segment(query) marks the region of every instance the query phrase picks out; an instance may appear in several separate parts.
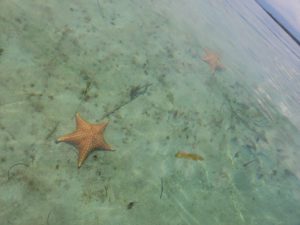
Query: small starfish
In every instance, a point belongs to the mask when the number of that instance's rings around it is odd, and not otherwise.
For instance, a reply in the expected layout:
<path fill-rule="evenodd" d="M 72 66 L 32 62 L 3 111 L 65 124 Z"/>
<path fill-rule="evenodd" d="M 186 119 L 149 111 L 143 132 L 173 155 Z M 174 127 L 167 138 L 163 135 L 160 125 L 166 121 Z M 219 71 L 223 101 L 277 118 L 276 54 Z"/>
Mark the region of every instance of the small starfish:
<path fill-rule="evenodd" d="M 218 54 L 207 49 L 204 49 L 205 53 L 205 56 L 202 57 L 202 60 L 209 64 L 211 71 L 213 75 L 215 74 L 216 70 L 221 70 L 225 68 L 223 64 L 220 61 L 220 56 Z"/>
<path fill-rule="evenodd" d="M 112 150 L 110 146 L 105 142 L 103 134 L 105 129 L 108 124 L 108 122 L 106 122 L 98 124 L 91 124 L 87 122 L 80 117 L 79 113 L 77 113 L 76 116 L 76 130 L 73 132 L 69 134 L 62 136 L 57 139 L 57 142 L 67 142 L 72 144 L 76 146 L 79 151 L 78 158 L 78 168 L 80 168 L 82 164 L 87 157 L 88 155 L 91 151 L 99 148 L 105 150 Z"/>

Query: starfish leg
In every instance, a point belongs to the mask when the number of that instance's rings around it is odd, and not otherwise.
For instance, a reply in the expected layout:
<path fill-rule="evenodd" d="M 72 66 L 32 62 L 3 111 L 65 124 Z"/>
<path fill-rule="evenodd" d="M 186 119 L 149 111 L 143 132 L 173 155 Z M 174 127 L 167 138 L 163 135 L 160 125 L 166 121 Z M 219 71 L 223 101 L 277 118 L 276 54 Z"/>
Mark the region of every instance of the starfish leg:
<path fill-rule="evenodd" d="M 91 151 L 91 148 L 90 150 L 91 143 L 84 143 L 86 144 L 82 144 L 77 147 L 79 147 L 78 162 L 78 167 L 79 169 L 87 157 L 88 155 Z"/>
<path fill-rule="evenodd" d="M 102 149 L 108 151 L 112 151 L 112 149 L 110 145 L 105 142 L 105 141 L 104 139 L 102 144 L 104 145 L 101 147 Z"/>
<path fill-rule="evenodd" d="M 79 143 L 81 138 L 79 133 L 76 131 L 69 134 L 65 135 L 64 135 L 56 139 L 58 140 L 55 141 L 60 142 L 67 142 L 76 144 Z"/>

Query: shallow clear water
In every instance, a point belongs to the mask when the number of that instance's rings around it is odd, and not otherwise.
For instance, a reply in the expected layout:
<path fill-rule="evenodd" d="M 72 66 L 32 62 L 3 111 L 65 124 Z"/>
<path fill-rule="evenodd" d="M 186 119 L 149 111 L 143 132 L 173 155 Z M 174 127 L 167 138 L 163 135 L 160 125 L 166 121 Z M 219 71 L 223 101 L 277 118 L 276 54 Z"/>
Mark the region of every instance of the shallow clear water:
<path fill-rule="evenodd" d="M 212 1 L 125 1 L 60 1 L 50 0 L 43 3 L 36 1 L 5 0 L 0 2 L 0 147 L 0 224 L 73 224 L 112 224 L 185 224 L 221 225 L 234 224 L 282 224 L 299 225 L 300 194 L 299 83 L 299 47 L 290 40 L 254 2 L 216 0 Z M 55 142 L 56 138 L 75 129 L 75 112 L 80 112 L 83 118 L 92 123 L 110 122 L 103 135 L 115 152 L 92 151 L 80 169 L 77 168 L 77 152 L 75 146 Z M 225 68 L 212 75 L 209 65 L 200 59 L 205 55 L 204 48 L 218 53 Z M 197 161 L 175 157 L 176 152 L 185 151 L 202 156 L 205 160 Z"/>

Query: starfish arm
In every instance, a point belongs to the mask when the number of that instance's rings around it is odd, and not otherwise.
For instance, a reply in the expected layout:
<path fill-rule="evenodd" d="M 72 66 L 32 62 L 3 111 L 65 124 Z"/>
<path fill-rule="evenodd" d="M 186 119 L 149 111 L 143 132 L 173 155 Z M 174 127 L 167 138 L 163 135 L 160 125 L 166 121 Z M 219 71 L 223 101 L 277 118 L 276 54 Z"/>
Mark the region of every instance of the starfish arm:
<path fill-rule="evenodd" d="M 108 122 L 104 122 L 98 125 L 96 125 L 99 130 L 99 131 L 103 133 L 106 128 L 107 127 L 109 122 L 107 121 Z"/>
<path fill-rule="evenodd" d="M 211 53 L 209 52 L 211 51 L 207 48 L 204 48 L 204 52 L 207 54 Z"/>
<path fill-rule="evenodd" d="M 78 168 L 80 168 L 83 163 L 92 149 L 91 148 L 91 143 L 89 142 L 84 142 L 84 143 L 79 145 L 78 147 L 79 151 L 78 158 Z"/>
<path fill-rule="evenodd" d="M 96 148 L 100 148 L 104 150 L 112 150 L 110 146 L 106 142 L 103 135 L 106 128 L 108 124 L 108 122 L 103 122 L 102 124 L 96 125 L 95 126 L 95 133 L 97 133 L 97 135 L 95 137 L 93 146 Z"/>
<path fill-rule="evenodd" d="M 108 144 L 107 143 L 104 138 L 103 134 L 99 135 L 98 135 L 93 138 L 95 139 L 92 139 L 91 145 L 90 147 L 94 149 L 110 150 L 112 150 L 111 146 Z"/>
<path fill-rule="evenodd" d="M 209 58 L 207 56 L 203 56 L 201 59 L 206 62 L 207 62 Z"/>
<path fill-rule="evenodd" d="M 109 150 L 107 151 L 112 150 L 111 146 L 105 142 L 107 141 L 104 140 L 104 138 L 102 138 L 101 143 L 101 147 L 100 148 L 104 150 Z"/>
<path fill-rule="evenodd" d="M 81 118 L 79 113 L 76 113 L 76 129 L 86 129 L 90 127 L 90 123 L 89 125 L 85 120 Z"/>
<path fill-rule="evenodd" d="M 218 69 L 225 69 L 225 66 L 223 64 L 219 63 L 217 66 Z"/>
<path fill-rule="evenodd" d="M 69 134 L 65 135 L 64 135 L 58 138 L 57 137 L 57 142 L 65 142 L 77 144 L 80 143 L 81 139 L 82 139 L 82 135 L 79 132 L 75 131 Z"/>

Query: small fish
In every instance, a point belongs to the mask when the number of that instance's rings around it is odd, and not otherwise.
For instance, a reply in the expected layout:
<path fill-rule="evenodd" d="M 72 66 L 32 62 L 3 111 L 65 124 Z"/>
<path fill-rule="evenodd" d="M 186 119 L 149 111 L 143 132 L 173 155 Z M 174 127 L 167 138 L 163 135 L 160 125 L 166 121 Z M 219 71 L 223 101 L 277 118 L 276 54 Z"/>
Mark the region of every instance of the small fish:
<path fill-rule="evenodd" d="M 193 153 L 186 152 L 180 151 L 182 152 L 177 152 L 175 155 L 176 158 L 182 158 L 194 160 L 201 160 L 205 159 L 201 156 L 197 154 Z"/>
<path fill-rule="evenodd" d="M 131 209 L 135 204 L 137 202 L 133 201 L 131 203 L 130 201 L 127 205 L 127 209 Z"/>

